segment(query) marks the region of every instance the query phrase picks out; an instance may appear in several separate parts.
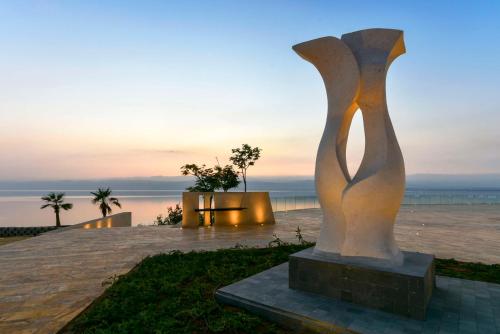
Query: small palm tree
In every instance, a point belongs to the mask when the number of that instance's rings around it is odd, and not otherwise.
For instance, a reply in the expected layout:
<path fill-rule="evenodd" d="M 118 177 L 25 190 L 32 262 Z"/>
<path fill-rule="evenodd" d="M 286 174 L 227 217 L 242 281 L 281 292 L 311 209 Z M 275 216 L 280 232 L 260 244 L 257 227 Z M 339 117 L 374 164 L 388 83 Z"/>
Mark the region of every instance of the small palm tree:
<path fill-rule="evenodd" d="M 60 216 L 59 214 L 61 209 L 66 210 L 64 211 L 72 209 L 73 205 L 74 204 L 68 203 L 64 203 L 64 199 L 65 193 L 56 193 L 52 192 L 41 198 L 42 200 L 46 202 L 46 204 L 42 205 L 41 208 L 42 209 L 49 207 L 53 208 L 54 211 L 56 215 L 56 226 L 59 227 L 61 226 L 60 220 Z"/>
<path fill-rule="evenodd" d="M 120 208 L 121 208 L 121 204 L 119 203 L 118 199 L 114 197 L 110 197 L 112 193 L 113 192 L 109 189 L 111 188 L 103 189 L 99 188 L 97 192 L 91 192 L 91 194 L 95 197 L 91 200 L 93 204 L 95 204 L 99 203 L 99 207 L 103 217 L 106 217 L 107 215 L 112 213 L 112 210 L 111 205 L 114 205 Z"/>

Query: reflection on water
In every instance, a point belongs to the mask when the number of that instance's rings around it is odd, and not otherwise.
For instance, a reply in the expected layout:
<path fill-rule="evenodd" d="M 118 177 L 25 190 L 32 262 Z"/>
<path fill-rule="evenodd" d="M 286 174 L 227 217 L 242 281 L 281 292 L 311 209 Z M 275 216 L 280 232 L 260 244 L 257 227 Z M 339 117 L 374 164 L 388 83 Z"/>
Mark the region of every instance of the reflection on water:
<path fill-rule="evenodd" d="M 55 224 L 55 217 L 53 211 L 49 208 L 40 211 L 41 202 L 40 196 L 46 194 L 47 190 L 0 190 L 0 226 L 46 226 Z M 121 190 L 113 192 L 113 196 L 118 197 L 123 209 L 113 207 L 113 213 L 128 211 L 132 212 L 132 220 L 134 226 L 140 224 L 147 225 L 152 224 L 158 214 L 166 214 L 167 208 L 181 202 L 181 192 L 177 190 Z M 500 190 L 407 190 L 404 198 L 403 205 L 436 204 L 441 205 L 452 204 L 456 205 L 483 204 L 500 204 Z M 74 204 L 74 209 L 67 211 L 62 211 L 61 216 L 62 224 L 71 225 L 100 217 L 98 206 L 91 203 L 88 190 L 65 190 L 66 196 L 66 201 Z M 318 208 L 319 204 L 313 191 L 270 191 L 271 201 L 274 211 L 283 211 L 310 208 Z"/>
<path fill-rule="evenodd" d="M 39 197 L 0 197 L 0 226 L 34 226 L 55 225 L 55 216 L 52 208 L 40 209 L 42 202 Z M 123 208 L 113 207 L 113 213 L 128 211 L 132 212 L 132 219 L 133 225 L 144 224 L 150 225 L 158 214 L 166 214 L 168 206 L 173 206 L 181 201 L 181 196 L 172 196 L 170 197 L 118 197 Z M 74 204 L 73 209 L 66 211 L 62 211 L 61 216 L 62 224 L 67 225 L 75 224 L 100 217 L 100 212 L 97 205 L 93 205 L 90 201 L 90 197 L 67 197 L 66 201 Z"/>

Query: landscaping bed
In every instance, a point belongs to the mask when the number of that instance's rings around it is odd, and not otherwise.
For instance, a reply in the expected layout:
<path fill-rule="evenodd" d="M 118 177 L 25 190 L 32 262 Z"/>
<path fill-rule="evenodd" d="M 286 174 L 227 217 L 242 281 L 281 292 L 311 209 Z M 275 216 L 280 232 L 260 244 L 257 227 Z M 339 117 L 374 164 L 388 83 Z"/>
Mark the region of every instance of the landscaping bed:
<path fill-rule="evenodd" d="M 63 329 L 61 333 L 230 333 L 287 333 L 288 331 L 242 310 L 219 304 L 215 301 L 214 294 L 217 289 L 255 274 L 287 261 L 289 255 L 313 245 L 308 243 L 300 245 L 282 245 L 260 249 L 252 248 L 237 248 L 206 252 L 192 252 L 188 253 L 174 252 L 146 258 L 129 273 L 118 278 L 113 277 L 102 284 L 112 285 L 85 311 Z M 436 274 L 467 279 L 500 283 L 500 265 L 489 265 L 436 259 Z"/>

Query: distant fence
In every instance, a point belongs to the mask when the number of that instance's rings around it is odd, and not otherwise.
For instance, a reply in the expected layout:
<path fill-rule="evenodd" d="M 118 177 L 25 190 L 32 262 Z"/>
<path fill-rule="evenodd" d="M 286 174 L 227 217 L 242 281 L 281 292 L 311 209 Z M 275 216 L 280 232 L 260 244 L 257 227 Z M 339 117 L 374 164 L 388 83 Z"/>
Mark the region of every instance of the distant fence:
<path fill-rule="evenodd" d="M 491 205 L 500 204 L 500 191 L 431 191 L 407 190 L 402 205 L 465 205 L 484 204 Z M 298 210 L 302 209 L 321 208 L 316 195 L 292 196 L 275 196 L 271 198 L 271 202 L 274 212 L 279 211 Z"/>

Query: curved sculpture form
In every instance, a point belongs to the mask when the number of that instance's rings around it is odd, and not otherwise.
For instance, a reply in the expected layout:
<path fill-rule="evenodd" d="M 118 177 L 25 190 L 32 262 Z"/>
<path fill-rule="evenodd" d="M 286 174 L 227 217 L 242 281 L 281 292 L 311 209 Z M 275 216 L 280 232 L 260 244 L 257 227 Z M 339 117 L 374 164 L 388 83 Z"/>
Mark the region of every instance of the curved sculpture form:
<path fill-rule="evenodd" d="M 295 45 L 293 48 L 300 56 L 314 65 L 321 74 L 326 88 L 328 103 L 328 111 L 326 123 L 322 138 L 319 146 L 316 160 L 315 181 L 318 198 L 324 214 L 324 220 L 315 249 L 320 251 L 340 253 L 344 242 L 346 227 L 342 206 L 342 195 L 350 180 L 345 157 L 347 139 L 350 122 L 357 108 L 355 101 L 358 95 L 360 83 L 360 74 L 356 60 L 348 46 L 339 39 L 334 37 L 325 37 Z M 346 114 L 352 116 L 346 118 Z"/>
<path fill-rule="evenodd" d="M 339 253 L 346 256 L 372 257 L 387 260 L 394 264 L 402 264 L 403 256 L 396 244 L 393 232 L 394 221 L 404 195 L 405 181 L 404 162 L 387 109 L 385 89 L 385 80 L 389 66 L 394 59 L 405 52 L 402 31 L 389 29 L 369 29 L 343 35 L 341 41 L 331 36 L 299 44 L 293 47 L 298 54 L 315 65 L 324 80 L 328 98 L 328 115 L 325 130 L 318 151 L 315 176 L 318 197 L 323 211 L 324 219 L 316 249 L 318 251 Z M 359 108 L 363 114 L 365 137 L 365 153 L 358 171 L 351 181 L 347 170 L 346 157 L 346 146 L 349 129 L 354 113 Z"/>

